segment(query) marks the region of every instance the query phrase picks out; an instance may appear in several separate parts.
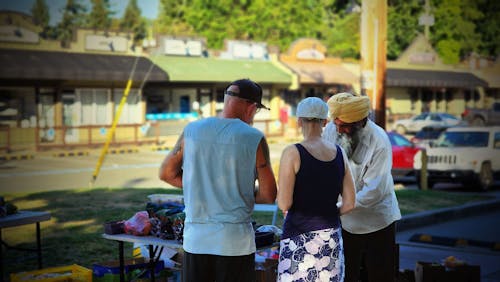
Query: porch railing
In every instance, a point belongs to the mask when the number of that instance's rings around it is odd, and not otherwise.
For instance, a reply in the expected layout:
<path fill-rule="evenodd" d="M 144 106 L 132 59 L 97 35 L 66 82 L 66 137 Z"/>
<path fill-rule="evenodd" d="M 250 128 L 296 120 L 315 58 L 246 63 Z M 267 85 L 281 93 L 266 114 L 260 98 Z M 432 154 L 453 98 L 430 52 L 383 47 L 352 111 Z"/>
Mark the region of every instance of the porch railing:
<path fill-rule="evenodd" d="M 71 149 L 81 147 L 93 148 L 101 146 L 106 142 L 107 135 L 112 126 L 107 125 L 91 125 L 87 126 L 65 126 L 29 128 L 13 128 L 6 126 L 0 126 L 0 150 L 7 152 L 18 150 L 30 150 L 41 151 L 53 149 Z M 189 121 L 177 120 L 179 121 L 161 121 L 142 124 L 137 124 L 117 125 L 116 129 L 112 137 L 111 146 L 154 144 L 159 145 L 167 139 L 173 139 L 180 134 Z M 259 129 L 268 137 L 283 136 L 285 127 L 276 120 L 267 119 L 269 120 L 256 120 L 253 126 Z"/>

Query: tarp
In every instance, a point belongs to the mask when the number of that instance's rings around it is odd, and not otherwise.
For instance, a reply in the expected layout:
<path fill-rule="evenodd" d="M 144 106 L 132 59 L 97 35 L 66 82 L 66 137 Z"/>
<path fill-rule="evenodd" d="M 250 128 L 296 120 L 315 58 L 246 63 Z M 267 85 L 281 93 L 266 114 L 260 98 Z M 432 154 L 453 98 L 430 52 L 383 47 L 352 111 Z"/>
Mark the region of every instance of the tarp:
<path fill-rule="evenodd" d="M 196 82 L 200 83 L 207 82 L 229 82 L 241 78 L 248 78 L 263 84 L 277 84 L 288 85 L 292 83 L 292 76 L 275 66 L 271 61 L 260 60 L 226 59 L 221 59 L 213 57 L 195 57 L 173 56 L 157 55 L 150 58 L 168 74 L 171 82 Z"/>

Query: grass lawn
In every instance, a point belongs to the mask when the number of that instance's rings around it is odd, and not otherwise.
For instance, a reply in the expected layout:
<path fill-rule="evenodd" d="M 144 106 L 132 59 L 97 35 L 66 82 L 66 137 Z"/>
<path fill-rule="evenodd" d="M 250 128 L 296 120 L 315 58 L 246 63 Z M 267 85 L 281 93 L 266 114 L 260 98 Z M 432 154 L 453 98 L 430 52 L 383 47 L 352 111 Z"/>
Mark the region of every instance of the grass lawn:
<path fill-rule="evenodd" d="M 44 267 L 62 266 L 77 264 L 92 269 L 92 264 L 107 261 L 118 260 L 117 243 L 101 238 L 103 231 L 103 223 L 115 220 L 128 219 L 138 211 L 146 209 L 147 195 L 160 193 L 175 194 L 181 194 L 182 190 L 159 188 L 141 189 L 131 188 L 116 189 L 108 188 L 91 189 L 41 192 L 26 194 L 9 194 L 3 195 L 6 201 L 14 204 L 21 210 L 47 211 L 51 213 L 51 221 L 41 222 L 41 227 Z M 459 205 L 470 202 L 488 199 L 484 197 L 459 194 L 437 191 L 398 190 L 397 194 L 402 214 L 408 214 L 428 210 Z M 32 252 L 25 252 L 9 249 L 3 252 L 4 273 L 14 273 L 36 269 L 36 254 Z M 27 248 L 36 248 L 35 224 L 25 226 L 2 229 L 2 239 L 12 246 Z M 254 219 L 258 224 L 270 224 L 272 212 L 255 212 Z M 125 257 L 132 255 L 132 244 L 125 243 Z M 282 216 L 280 212 L 276 225 L 282 227 Z"/>

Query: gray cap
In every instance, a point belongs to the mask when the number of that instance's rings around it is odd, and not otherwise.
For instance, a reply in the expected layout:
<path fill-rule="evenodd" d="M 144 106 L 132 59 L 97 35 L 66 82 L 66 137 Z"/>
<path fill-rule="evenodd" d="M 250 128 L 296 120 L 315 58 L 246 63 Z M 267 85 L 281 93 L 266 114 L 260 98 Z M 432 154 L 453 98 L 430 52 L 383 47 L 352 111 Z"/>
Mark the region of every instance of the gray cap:
<path fill-rule="evenodd" d="M 326 120 L 328 116 L 328 105 L 321 99 L 317 97 L 309 97 L 304 99 L 298 104 L 296 114 L 297 117 L 306 118 L 311 118 L 322 119 Z"/>

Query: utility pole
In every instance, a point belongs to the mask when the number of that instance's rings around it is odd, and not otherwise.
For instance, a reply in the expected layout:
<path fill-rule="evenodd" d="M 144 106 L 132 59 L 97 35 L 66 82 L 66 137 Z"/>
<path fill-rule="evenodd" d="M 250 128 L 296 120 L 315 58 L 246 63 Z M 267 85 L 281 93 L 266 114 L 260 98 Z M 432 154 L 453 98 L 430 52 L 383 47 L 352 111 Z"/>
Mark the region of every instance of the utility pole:
<path fill-rule="evenodd" d="M 430 30 L 430 26 L 434 25 L 434 17 L 432 13 L 431 15 L 431 10 L 429 0 L 425 0 L 425 10 L 424 14 L 420 15 L 419 20 L 419 25 L 423 25 L 424 27 L 424 35 L 427 40 L 429 40 Z"/>
<path fill-rule="evenodd" d="M 387 0 L 362 0 L 361 13 L 361 89 L 362 95 L 366 95 L 370 98 L 372 110 L 374 114 L 374 122 L 385 129 L 386 114 L 385 99 L 386 101 L 385 88 L 386 66 L 387 40 Z"/>

